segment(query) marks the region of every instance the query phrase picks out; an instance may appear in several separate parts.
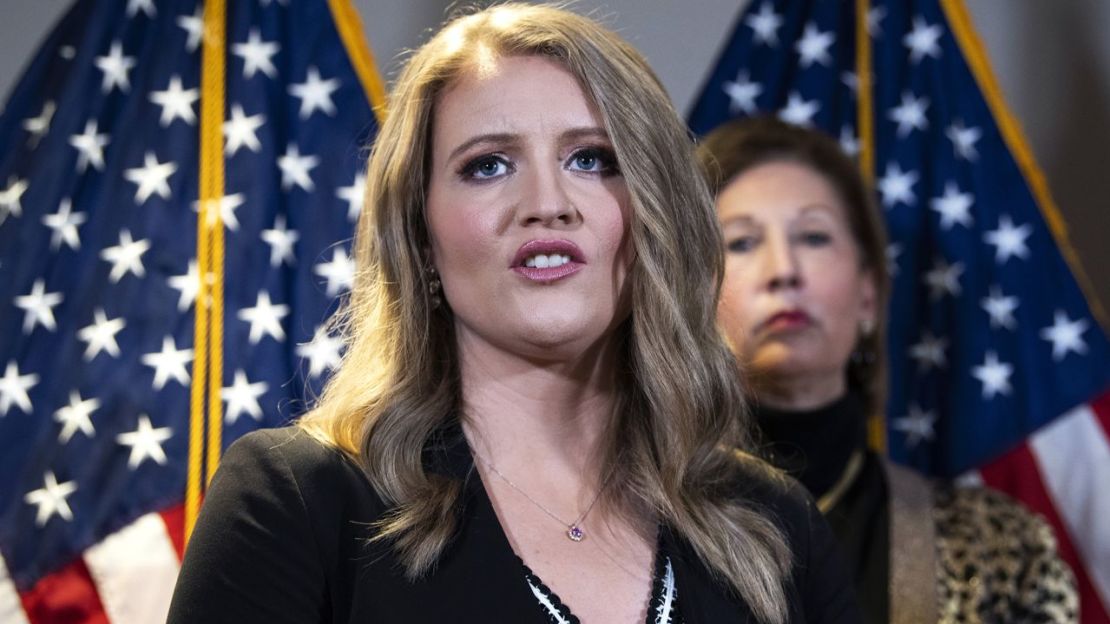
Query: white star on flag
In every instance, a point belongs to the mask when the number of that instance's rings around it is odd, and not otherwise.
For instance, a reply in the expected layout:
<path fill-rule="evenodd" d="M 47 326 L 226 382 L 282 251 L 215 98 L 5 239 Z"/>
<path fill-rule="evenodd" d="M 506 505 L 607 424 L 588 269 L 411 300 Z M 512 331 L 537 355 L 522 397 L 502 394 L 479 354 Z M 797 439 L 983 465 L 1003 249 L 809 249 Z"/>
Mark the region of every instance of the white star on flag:
<path fill-rule="evenodd" d="M 2 191 L 0 191 L 0 224 L 10 215 L 19 218 L 22 214 L 22 209 L 21 198 L 28 188 L 28 184 L 27 180 L 15 178 L 14 176 L 9 179 L 8 186 Z"/>
<path fill-rule="evenodd" d="M 83 134 L 73 135 L 69 138 L 69 144 L 79 151 L 77 166 L 78 173 L 84 173 L 90 163 L 96 171 L 103 170 L 105 165 L 103 149 L 110 141 L 108 134 L 98 134 L 98 123 L 95 119 L 91 119 L 86 122 Z"/>
<path fill-rule="evenodd" d="M 250 383 L 244 371 L 240 369 L 235 371 L 233 386 L 221 388 L 221 399 L 227 403 L 225 422 L 230 425 L 236 423 L 240 415 L 245 411 L 253 420 L 261 422 L 262 417 L 262 410 L 257 399 L 268 391 L 268 384 L 263 381 Z"/>
<path fill-rule="evenodd" d="M 176 21 L 176 24 L 185 30 L 188 35 L 186 43 L 186 50 L 191 53 L 197 50 L 202 39 L 204 29 L 203 18 L 203 10 L 202 6 L 198 4 L 194 14 L 190 16 L 189 15 L 179 16 Z"/>
<path fill-rule="evenodd" d="M 73 520 L 73 514 L 66 500 L 67 497 L 77 490 L 76 481 L 70 481 L 59 484 L 53 471 L 47 471 L 44 475 L 44 484 L 43 488 L 29 492 L 24 497 L 24 502 L 37 506 L 35 522 L 37 526 L 42 527 L 56 514 L 68 522 Z"/>
<path fill-rule="evenodd" d="M 964 128 L 962 121 L 956 121 L 947 128 L 945 135 L 952 142 L 956 156 L 968 161 L 975 161 L 978 155 L 975 146 L 976 142 L 981 138 L 982 132 L 978 127 Z"/>
<path fill-rule="evenodd" d="M 807 68 L 815 62 L 825 66 L 829 65 L 832 60 L 828 50 L 835 40 L 835 36 L 832 31 L 820 32 L 815 23 L 807 23 L 803 35 L 796 45 L 796 50 L 800 57 L 799 61 L 801 68 Z"/>
<path fill-rule="evenodd" d="M 261 144 L 256 132 L 265 122 L 265 115 L 261 114 L 246 116 L 240 103 L 232 105 L 231 119 L 223 123 L 223 131 L 226 137 L 225 155 L 234 156 L 241 147 L 245 146 L 252 152 L 258 153 L 261 149 Z"/>
<path fill-rule="evenodd" d="M 92 412 L 100 407 L 100 401 L 95 397 L 83 400 L 77 391 L 70 391 L 69 404 L 56 411 L 54 415 L 54 420 L 62 425 L 58 440 L 63 444 L 67 443 L 78 430 L 91 439 L 96 433 L 90 419 Z"/>
<path fill-rule="evenodd" d="M 270 78 L 276 78 L 277 71 L 271 58 L 280 51 L 280 45 L 275 42 L 266 42 L 261 40 L 260 31 L 256 28 L 252 28 L 249 32 L 247 43 L 232 44 L 232 52 L 244 60 L 244 78 L 251 79 L 257 71 L 261 71 Z"/>
<path fill-rule="evenodd" d="M 903 43 L 910 51 L 910 59 L 912 63 L 917 64 L 925 57 L 940 58 L 941 54 L 941 49 L 938 43 L 943 31 L 938 24 L 929 25 L 921 16 L 914 16 L 913 21 L 913 29 L 903 37 Z"/>
<path fill-rule="evenodd" d="M 855 72 L 847 71 L 843 71 L 840 78 L 842 84 L 843 84 L 852 92 L 853 96 L 858 96 L 859 84 L 859 77 Z"/>
<path fill-rule="evenodd" d="M 905 138 L 914 130 L 925 130 L 928 126 L 925 112 L 929 105 L 928 97 L 916 98 L 911 92 L 903 92 L 901 104 L 891 109 L 887 117 L 898 124 L 897 133 L 898 138 Z"/>
<path fill-rule="evenodd" d="M 200 282 L 198 266 L 195 259 L 190 259 L 188 265 L 187 272 L 182 275 L 172 276 L 167 279 L 169 286 L 179 291 L 178 311 L 183 312 L 187 310 L 195 300 L 200 288 Z"/>
<path fill-rule="evenodd" d="M 769 2 L 764 2 L 760 7 L 760 12 L 749 16 L 744 23 L 754 30 L 753 40 L 758 43 L 773 47 L 778 45 L 777 32 L 783 22 L 781 15 L 775 13 L 772 6 Z"/>
<path fill-rule="evenodd" d="M 326 291 L 327 296 L 334 297 L 344 290 L 348 290 L 352 285 L 355 271 L 354 261 L 348 257 L 345 249 L 337 246 L 333 251 L 332 261 L 316 264 L 315 273 L 327 280 Z"/>
<path fill-rule="evenodd" d="M 935 436 L 934 425 L 938 416 L 932 411 L 925 411 L 915 404 L 911 404 L 909 408 L 909 415 L 893 419 L 893 428 L 906 434 L 906 445 L 911 448 L 916 447 L 922 440 L 929 441 L 933 440 Z"/>
<path fill-rule="evenodd" d="M 958 296 L 962 291 L 958 280 L 964 269 L 963 264 L 959 262 L 949 265 L 944 258 L 937 258 L 933 269 L 926 273 L 925 280 L 930 290 L 930 298 L 935 300 L 947 294 Z"/>
<path fill-rule="evenodd" d="M 310 193 L 316 187 L 308 173 L 319 164 L 320 159 L 312 155 L 301 155 L 297 146 L 291 143 L 287 148 L 285 154 L 278 159 L 278 165 L 282 173 L 281 189 L 287 192 L 295 185 Z"/>
<path fill-rule="evenodd" d="M 238 231 L 239 223 L 235 211 L 245 203 L 246 199 L 242 192 L 229 195 L 224 195 L 218 200 L 210 200 L 206 206 L 206 217 L 205 222 L 207 227 L 211 228 L 216 225 L 217 217 L 232 232 Z M 194 211 L 200 211 L 201 201 L 196 201 L 191 205 Z"/>
<path fill-rule="evenodd" d="M 134 17 L 140 10 L 148 17 L 152 18 L 156 16 L 156 10 L 152 0 L 128 0 L 128 4 L 126 8 L 126 17 Z"/>
<path fill-rule="evenodd" d="M 867 11 L 866 19 L 868 35 L 876 39 L 882 35 L 882 20 L 886 18 L 887 12 L 884 6 L 879 5 L 871 8 Z"/>
<path fill-rule="evenodd" d="M 131 447 L 127 466 L 132 470 L 137 468 L 148 458 L 160 465 L 165 465 L 167 458 L 161 445 L 173 436 L 172 429 L 168 427 L 154 428 L 146 414 L 140 414 L 138 422 L 138 426 L 135 431 L 119 434 L 115 440 L 121 445 Z"/>
<path fill-rule="evenodd" d="M 903 172 L 898 164 L 888 162 L 884 175 L 878 182 L 878 189 L 881 195 L 881 200 L 884 206 L 889 209 L 901 203 L 912 207 L 916 202 L 916 197 L 912 189 L 913 185 L 918 181 L 919 177 L 916 171 Z"/>
<path fill-rule="evenodd" d="M 237 315 L 239 319 L 250 323 L 249 342 L 253 345 L 257 345 L 265 334 L 280 342 L 286 338 L 281 324 L 281 320 L 289 313 L 289 306 L 282 304 L 272 305 L 268 292 L 263 290 L 258 293 L 255 306 L 241 309 Z"/>
<path fill-rule="evenodd" d="M 124 228 L 120 233 L 119 245 L 103 249 L 100 253 L 100 257 L 104 260 L 110 262 L 112 266 L 109 277 L 112 283 L 117 283 L 129 272 L 141 278 L 145 275 L 145 269 L 142 263 L 142 256 L 150 247 L 150 241 L 143 239 L 134 242 L 128 229 Z"/>
<path fill-rule="evenodd" d="M 292 266 L 296 263 L 293 247 L 299 238 L 299 232 L 286 228 L 286 218 L 282 213 L 275 217 L 274 228 L 263 230 L 260 236 L 262 240 L 271 246 L 270 265 L 276 267 L 286 263 Z"/>
<path fill-rule="evenodd" d="M 322 80 L 318 70 L 315 66 L 309 66 L 307 70 L 307 75 L 305 83 L 293 83 L 288 88 L 288 93 L 301 100 L 299 115 L 301 119 L 308 119 L 315 110 L 320 110 L 330 116 L 335 116 L 336 108 L 330 94 L 339 89 L 341 81 L 337 79 Z"/>
<path fill-rule="evenodd" d="M 347 202 L 348 206 L 347 216 L 349 221 L 356 222 L 362 210 L 364 201 L 366 187 L 365 172 L 360 171 L 355 173 L 355 178 L 350 186 L 339 187 L 336 192 L 337 197 Z"/>
<path fill-rule="evenodd" d="M 111 357 L 118 357 L 121 352 L 115 337 L 118 332 L 125 328 L 126 322 L 124 318 L 108 319 L 103 308 L 97 308 L 94 312 L 94 318 L 93 323 L 79 330 L 77 334 L 78 339 L 88 344 L 84 355 L 84 361 L 91 361 L 102 351 L 106 351 Z"/>
<path fill-rule="evenodd" d="M 945 368 L 947 364 L 945 352 L 947 345 L 947 339 L 934 337 L 930 332 L 925 332 L 919 342 L 911 347 L 910 352 L 911 357 L 917 361 L 919 370 L 924 373 L 934 367 L 939 368 Z"/>
<path fill-rule="evenodd" d="M 1073 321 L 1068 319 L 1066 312 L 1062 310 L 1055 310 L 1053 325 L 1042 329 L 1039 334 L 1041 338 L 1052 343 L 1052 353 L 1053 361 L 1059 362 L 1065 358 L 1070 351 L 1080 355 L 1087 353 L 1087 346 L 1081 335 L 1090 327 L 1088 321 L 1082 317 Z"/>
<path fill-rule="evenodd" d="M 1009 380 L 1013 372 L 1012 365 L 999 361 L 996 352 L 988 351 L 985 357 L 984 363 L 973 368 L 972 375 L 982 383 L 982 394 L 984 399 L 992 399 L 996 394 L 1009 395 L 1012 389 Z"/>
<path fill-rule="evenodd" d="M 788 123 L 799 126 L 808 127 L 813 125 L 812 118 L 818 111 L 821 106 L 817 100 L 804 100 L 798 92 L 791 92 L 788 96 L 787 105 L 779 111 L 778 117 Z"/>
<path fill-rule="evenodd" d="M 130 88 L 128 73 L 136 64 L 136 58 L 124 56 L 122 50 L 122 44 L 118 41 L 114 41 L 111 45 L 109 55 L 96 57 L 95 64 L 104 73 L 101 88 L 102 92 L 107 94 L 115 87 L 126 93 Z"/>
<path fill-rule="evenodd" d="M 31 292 L 26 295 L 14 297 L 14 305 L 25 311 L 23 327 L 23 333 L 30 334 L 38 323 L 49 331 L 56 331 L 56 323 L 52 309 L 63 301 L 63 296 L 61 292 L 45 293 L 45 279 L 39 278 L 33 283 Z"/>
<path fill-rule="evenodd" d="M 170 80 L 168 88 L 163 91 L 154 91 L 150 93 L 149 98 L 151 102 L 162 107 L 160 122 L 161 127 L 167 127 L 176 119 L 180 118 L 189 125 L 196 125 L 196 116 L 192 106 L 199 98 L 199 90 L 195 88 L 187 90 L 183 89 L 180 76 L 174 75 Z"/>
<path fill-rule="evenodd" d="M 161 390 L 168 379 L 172 377 L 176 381 L 183 386 L 189 383 L 190 377 L 185 365 L 193 360 L 194 354 L 192 349 L 177 349 L 173 337 L 168 335 L 163 337 L 161 352 L 153 352 L 142 355 L 141 360 L 143 364 L 155 369 L 155 373 L 152 385 L 154 390 Z"/>
<path fill-rule="evenodd" d="M 1019 304 L 1018 297 L 1004 296 L 997 285 L 990 286 L 989 295 L 981 300 L 981 306 L 988 314 L 990 318 L 990 325 L 993 330 L 1000 327 L 1010 330 L 1016 328 L 1016 321 L 1013 314 Z"/>
<path fill-rule="evenodd" d="M 296 356 L 309 359 L 309 368 L 308 375 L 311 380 L 338 366 L 341 360 L 341 352 L 343 345 L 343 340 L 328 333 L 326 326 L 322 325 L 316 328 L 311 342 L 297 345 L 296 350 Z"/>
<path fill-rule="evenodd" d="M 932 199 L 930 203 L 931 209 L 939 213 L 941 220 L 941 230 L 947 230 L 957 223 L 965 227 L 971 228 L 973 221 L 970 210 L 973 204 L 973 196 L 969 193 L 961 193 L 955 182 L 946 182 L 944 196 Z"/>
<path fill-rule="evenodd" d="M 849 156 L 854 157 L 858 156 L 860 148 L 859 142 L 849 126 L 843 126 L 839 138 L 839 144 L 842 151 Z"/>
<path fill-rule="evenodd" d="M 1000 264 L 1004 264 L 1012 257 L 1016 256 L 1024 260 L 1028 258 L 1029 252 L 1026 241 L 1033 231 L 1032 225 L 1023 224 L 1019 227 L 1014 225 L 1009 215 L 1000 216 L 998 229 L 986 232 L 983 240 L 996 248 L 996 261 Z"/>
<path fill-rule="evenodd" d="M 21 375 L 15 361 L 8 361 L 4 376 L 0 378 L 0 417 L 6 416 L 13 403 L 24 413 L 31 413 L 33 407 L 27 392 L 39 382 L 39 376 L 33 373 Z"/>
<path fill-rule="evenodd" d="M 726 81 L 723 85 L 723 89 L 730 99 L 730 111 L 734 113 L 742 111 L 749 116 L 757 111 L 756 98 L 764 91 L 759 83 L 751 82 L 748 71 L 744 70 L 739 73 L 735 81 Z"/>
<path fill-rule="evenodd" d="M 135 200 L 136 204 L 141 205 L 146 202 L 152 194 L 156 194 L 164 200 L 170 199 L 171 190 L 167 180 L 177 169 L 177 165 L 173 162 L 159 163 L 153 151 L 147 151 L 144 156 L 144 163 L 142 167 L 126 169 L 124 173 L 124 178 L 137 185 Z"/>
<path fill-rule="evenodd" d="M 36 147 L 49 130 L 52 118 L 56 110 L 56 104 L 52 101 L 45 101 L 38 116 L 25 119 L 22 123 L 22 127 L 29 133 L 28 141 L 28 145 L 32 148 Z"/>
<path fill-rule="evenodd" d="M 61 201 L 57 212 L 42 216 L 42 223 L 53 230 L 50 247 L 53 252 L 59 249 L 63 241 L 70 249 L 76 250 L 80 248 L 80 241 L 77 228 L 86 221 L 87 215 L 81 212 L 73 213 L 71 200 L 67 198 Z"/>

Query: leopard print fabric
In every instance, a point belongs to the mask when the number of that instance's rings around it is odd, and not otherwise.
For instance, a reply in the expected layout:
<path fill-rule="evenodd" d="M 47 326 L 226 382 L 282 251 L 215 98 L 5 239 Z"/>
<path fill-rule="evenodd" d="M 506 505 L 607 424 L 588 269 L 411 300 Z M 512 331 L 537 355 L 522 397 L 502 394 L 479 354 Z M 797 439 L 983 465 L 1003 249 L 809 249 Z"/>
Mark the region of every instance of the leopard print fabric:
<path fill-rule="evenodd" d="M 940 623 L 1070 623 L 1078 621 L 1078 600 L 1072 573 L 1056 554 L 1056 542 L 1051 528 L 1039 517 L 1027 511 L 1002 494 L 982 488 L 946 488 L 935 490 L 934 516 L 937 534 L 938 613 Z"/>

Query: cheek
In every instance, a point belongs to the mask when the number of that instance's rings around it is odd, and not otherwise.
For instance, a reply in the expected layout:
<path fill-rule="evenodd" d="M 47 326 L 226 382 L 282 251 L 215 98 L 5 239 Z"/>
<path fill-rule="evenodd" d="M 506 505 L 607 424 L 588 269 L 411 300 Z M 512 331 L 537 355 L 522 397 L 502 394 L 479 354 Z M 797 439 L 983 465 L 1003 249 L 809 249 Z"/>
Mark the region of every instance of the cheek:
<path fill-rule="evenodd" d="M 725 277 L 723 281 L 721 296 L 718 307 L 718 321 L 735 350 L 743 347 L 746 335 L 746 328 L 753 322 L 750 317 L 752 313 L 751 306 L 754 299 L 754 294 L 748 286 L 746 277 L 740 269 L 734 265 L 734 261 L 730 259 L 726 261 Z"/>

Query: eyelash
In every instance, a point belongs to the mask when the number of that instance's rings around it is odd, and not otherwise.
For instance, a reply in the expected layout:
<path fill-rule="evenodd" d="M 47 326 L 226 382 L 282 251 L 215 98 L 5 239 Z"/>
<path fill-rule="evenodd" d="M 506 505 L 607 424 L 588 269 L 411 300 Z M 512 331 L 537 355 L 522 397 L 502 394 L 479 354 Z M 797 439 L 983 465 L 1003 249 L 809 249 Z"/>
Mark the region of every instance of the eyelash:
<path fill-rule="evenodd" d="M 507 174 L 515 173 L 516 169 L 512 162 L 502 154 L 495 153 L 480 155 L 464 163 L 459 169 L 457 173 L 461 179 L 479 183 L 484 183 Z M 620 174 L 615 154 L 611 149 L 598 146 L 576 149 L 565 162 L 564 166 L 569 168 L 579 159 L 594 159 L 597 163 L 598 169 L 570 169 L 574 171 L 586 174 L 599 174 L 603 177 L 608 177 Z M 488 175 L 479 175 L 480 168 L 489 164 L 505 166 L 506 172 L 495 172 Z"/>

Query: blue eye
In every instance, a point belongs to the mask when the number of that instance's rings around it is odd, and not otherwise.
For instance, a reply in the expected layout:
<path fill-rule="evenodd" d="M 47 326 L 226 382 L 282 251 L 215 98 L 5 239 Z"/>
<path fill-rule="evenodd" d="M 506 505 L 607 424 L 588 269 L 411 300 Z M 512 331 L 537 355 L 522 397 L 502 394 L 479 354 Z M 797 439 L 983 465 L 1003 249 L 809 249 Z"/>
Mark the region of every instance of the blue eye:
<path fill-rule="evenodd" d="M 731 253 L 745 253 L 752 250 L 756 246 L 757 240 L 754 236 L 740 236 L 742 237 L 731 238 L 726 241 L 726 248 Z"/>
<path fill-rule="evenodd" d="M 571 170 L 589 173 L 597 173 L 607 176 L 619 173 L 615 154 L 610 150 L 599 147 L 590 147 L 578 150 L 572 154 L 567 164 Z"/>
<path fill-rule="evenodd" d="M 467 162 L 459 171 L 460 178 L 469 179 L 486 180 L 496 178 L 512 172 L 510 163 L 504 157 L 495 155 L 484 155 Z"/>

